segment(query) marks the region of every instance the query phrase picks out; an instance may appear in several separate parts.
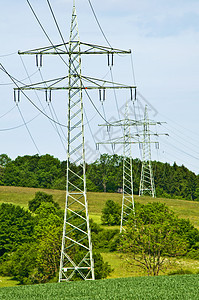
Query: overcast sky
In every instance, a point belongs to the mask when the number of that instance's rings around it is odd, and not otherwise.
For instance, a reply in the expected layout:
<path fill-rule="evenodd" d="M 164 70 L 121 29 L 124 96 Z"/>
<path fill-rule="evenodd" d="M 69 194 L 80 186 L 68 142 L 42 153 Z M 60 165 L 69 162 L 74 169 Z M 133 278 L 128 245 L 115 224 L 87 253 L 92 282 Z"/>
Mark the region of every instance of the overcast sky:
<path fill-rule="evenodd" d="M 199 170 L 199 135 L 198 130 L 199 120 L 198 116 L 199 108 L 199 0 L 174 0 L 170 1 L 156 0 L 99 0 L 91 0 L 92 4 L 103 31 L 112 47 L 123 49 L 131 49 L 136 84 L 139 91 L 149 103 L 149 108 L 150 119 L 167 122 L 158 128 L 150 128 L 155 132 L 168 133 L 170 137 L 164 136 L 159 137 L 160 147 L 158 151 L 152 146 L 152 159 L 167 161 L 172 164 L 175 160 L 179 166 L 183 164 L 198 174 Z M 9 78 L 4 73 L 0 71 L 0 125 L 1 147 L 0 153 L 6 153 L 12 158 L 26 154 L 49 153 L 62 160 L 66 159 L 66 154 L 64 148 L 65 139 L 60 140 L 59 135 L 63 136 L 66 131 L 65 127 L 57 135 L 58 128 L 54 128 L 47 118 L 40 114 L 22 95 L 18 110 L 13 100 L 13 86 Z M 31 56 L 18 57 L 17 50 L 27 50 L 50 45 L 25 0 L 9 1 L 0 0 L 1 7 L 0 30 L 1 45 L 0 54 L 0 61 L 11 75 L 27 84 L 41 81 L 41 76 L 35 65 L 35 57 Z M 76 0 L 76 4 L 79 26 L 80 40 L 85 42 L 108 46 L 97 24 L 87 0 Z M 59 93 L 53 92 L 53 105 L 50 109 L 45 102 L 45 93 L 33 94 L 27 92 L 33 101 L 51 117 L 52 109 L 61 123 L 66 125 L 67 107 L 67 97 Z M 61 43 L 61 39 L 53 22 L 46 0 L 29 0 L 40 21 L 55 45 Z M 69 38 L 72 4 L 73 0 L 50 0 L 51 4 L 66 42 Z M 110 72 L 107 66 L 107 58 L 95 57 L 87 58 L 82 61 L 82 73 L 89 76 L 104 78 L 110 81 Z M 130 54 L 123 57 L 116 56 L 114 60 L 113 75 L 115 81 L 134 85 L 134 80 Z M 41 70 L 43 77 L 49 79 L 67 75 L 67 68 L 58 58 L 50 57 L 44 57 L 43 66 Z M 104 122 L 85 98 L 85 109 L 92 133 L 97 140 L 105 138 L 105 132 L 99 132 L 98 124 Z M 107 119 L 117 119 L 118 115 L 113 94 L 108 94 L 104 106 Z M 94 142 L 87 123 L 85 129 L 87 152 L 87 159 L 91 160 L 97 157 Z M 129 95 L 125 92 L 118 95 L 118 106 L 122 109 L 124 101 L 128 100 Z M 103 113 L 103 109 L 96 94 L 91 94 L 99 110 Z M 140 153 L 136 144 L 133 148 L 133 157 L 139 157 Z M 28 123 L 28 132 L 26 126 L 10 130 L 6 130 L 22 125 L 24 120 Z M 145 101 L 140 96 L 140 100 L 145 106 Z M 31 79 L 27 79 L 27 74 L 31 75 Z M 115 151 L 121 154 L 121 148 Z M 101 152 L 107 151 L 102 147 Z"/>

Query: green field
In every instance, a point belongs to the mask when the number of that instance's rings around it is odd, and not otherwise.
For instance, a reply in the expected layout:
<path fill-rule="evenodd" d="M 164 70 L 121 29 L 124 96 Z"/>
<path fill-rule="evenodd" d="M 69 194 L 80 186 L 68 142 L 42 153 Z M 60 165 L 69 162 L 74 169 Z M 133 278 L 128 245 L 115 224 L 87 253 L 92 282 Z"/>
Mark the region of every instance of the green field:
<path fill-rule="evenodd" d="M 88 299 L 86 300 L 101 299 L 128 300 L 128 299 L 145 300 L 157 299 L 158 300 L 194 300 L 199 299 L 199 275 L 183 275 L 179 276 L 170 276 L 148 277 L 138 277 L 102 280 L 96 281 L 57 283 L 15 287 L 0 288 L 0 299 L 7 300 L 30 300 L 43 299 L 47 300 L 66 299 Z"/>
<path fill-rule="evenodd" d="M 20 187 L 10 187 L 0 186 L 0 203 L 11 203 L 22 206 L 26 208 L 28 207 L 28 201 L 34 198 L 35 192 L 39 191 L 43 191 L 53 195 L 54 200 L 58 202 L 61 207 L 64 208 L 65 202 L 65 191 L 56 190 L 48 189 L 30 188 Z M 172 210 L 181 218 L 189 218 L 191 222 L 195 227 L 199 228 L 199 202 L 195 201 L 191 201 L 174 199 L 161 198 L 141 197 L 141 198 L 135 195 L 135 201 L 142 203 L 153 202 L 157 201 L 165 204 Z M 97 193 L 87 192 L 88 196 L 89 214 L 96 222 L 100 224 L 101 220 L 101 211 L 104 206 L 106 201 L 110 199 L 115 201 L 121 204 L 122 195 L 117 193 Z"/>

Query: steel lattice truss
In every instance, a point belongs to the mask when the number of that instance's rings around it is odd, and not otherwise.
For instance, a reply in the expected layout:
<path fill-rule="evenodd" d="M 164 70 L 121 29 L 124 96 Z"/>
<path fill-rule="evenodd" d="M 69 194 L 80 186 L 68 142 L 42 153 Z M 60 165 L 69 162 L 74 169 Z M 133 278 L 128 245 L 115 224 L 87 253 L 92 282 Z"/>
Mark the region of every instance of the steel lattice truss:
<path fill-rule="evenodd" d="M 149 125 L 152 124 L 154 125 L 154 123 L 150 123 L 148 116 L 147 108 L 146 104 L 145 108 L 143 124 L 143 130 L 142 151 L 142 163 L 141 176 L 140 183 L 139 196 L 145 195 L 149 195 L 150 196 L 155 197 L 155 187 L 153 174 L 151 162 L 151 149 L 150 132 Z"/>
<path fill-rule="evenodd" d="M 133 210 L 134 213 L 134 207 L 133 186 L 133 179 L 132 164 L 132 160 L 131 149 L 132 141 L 128 112 L 128 104 L 126 104 L 125 119 L 123 127 L 124 129 L 123 133 L 124 133 L 123 157 L 123 186 L 122 207 L 121 217 L 120 234 L 124 228 L 125 222 L 126 222 L 129 215 Z"/>
<path fill-rule="evenodd" d="M 122 197 L 122 209 L 121 214 L 120 233 L 125 229 L 124 227 L 130 213 L 135 212 L 134 209 L 133 185 L 133 179 L 132 160 L 131 147 L 133 143 L 139 143 L 138 136 L 131 134 L 131 126 L 135 126 L 140 125 L 139 121 L 129 119 L 128 108 L 128 102 L 126 102 L 125 111 L 125 119 L 106 124 L 100 125 L 109 127 L 112 126 L 117 126 L 122 127 L 123 131 L 123 136 L 111 140 L 98 143 L 98 147 L 101 144 L 112 144 L 110 145 L 123 144 L 123 176 Z"/>
<path fill-rule="evenodd" d="M 115 53 L 122 54 L 132 53 L 129 51 L 88 44 L 80 42 L 79 37 L 76 10 L 74 0 L 69 42 L 53 46 L 18 52 L 20 54 L 36 55 L 36 64 L 39 69 L 42 65 L 42 56 L 52 54 L 61 56 L 68 55 L 68 76 L 58 78 L 29 85 L 24 85 L 14 89 L 14 97 L 15 101 L 19 101 L 20 91 L 33 90 L 42 90 L 46 92 L 46 98 L 51 100 L 51 90 L 68 90 L 68 115 L 67 138 L 67 154 L 66 185 L 66 200 L 64 218 L 62 245 L 60 263 L 59 282 L 64 281 L 68 281 L 74 277 L 79 277 L 85 280 L 94 280 L 94 264 L 92 252 L 91 234 L 89 224 L 89 219 L 86 189 L 85 162 L 84 136 L 83 115 L 83 92 L 88 93 L 87 90 L 94 89 L 99 90 L 99 94 L 100 100 L 104 101 L 106 89 L 129 89 L 132 98 L 134 93 L 136 96 L 136 87 L 102 80 L 90 77 L 83 76 L 81 72 L 81 55 L 96 54 L 106 54 L 108 59 L 108 66 L 112 67 L 113 63 L 113 56 Z M 50 93 L 48 97 L 47 93 Z"/>

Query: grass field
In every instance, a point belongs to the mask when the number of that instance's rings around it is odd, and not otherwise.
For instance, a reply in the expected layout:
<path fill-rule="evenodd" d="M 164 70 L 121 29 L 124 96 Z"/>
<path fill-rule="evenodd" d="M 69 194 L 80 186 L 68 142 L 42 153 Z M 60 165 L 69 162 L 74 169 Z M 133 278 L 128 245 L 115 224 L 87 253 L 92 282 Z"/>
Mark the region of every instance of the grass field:
<path fill-rule="evenodd" d="M 17 281 L 13 280 L 9 277 L 4 277 L 0 276 L 0 287 L 6 287 L 15 286 L 19 283 Z"/>
<path fill-rule="evenodd" d="M 64 208 L 65 202 L 65 191 L 56 190 L 48 189 L 28 188 L 22 187 L 10 187 L 0 186 L 0 203 L 11 203 L 22 206 L 26 208 L 28 207 L 28 201 L 34 198 L 35 193 L 38 191 L 43 191 L 53 195 L 54 200 L 58 202 L 61 207 Z M 174 199 L 144 197 L 141 198 L 135 195 L 135 201 L 142 203 L 153 202 L 159 202 L 164 203 L 180 217 L 183 218 L 189 218 L 192 224 L 198 228 L 199 228 L 199 202 Z M 88 196 L 89 214 L 96 222 L 100 224 L 101 220 L 101 211 L 104 206 L 106 201 L 110 199 L 115 201 L 121 204 L 122 195 L 117 193 L 96 193 L 88 192 Z"/>
<path fill-rule="evenodd" d="M 0 289 L 0 299 L 7 300 L 34 300 L 41 299 L 45 300 L 68 299 L 78 299 L 91 300 L 95 299 L 118 300 L 127 300 L 131 299 L 140 300 L 183 300 L 194 300 L 199 299 L 199 275 L 182 275 L 180 276 L 170 276 L 148 277 L 141 277 L 113 279 L 93 281 L 58 283 L 35 285 L 30 286 L 10 287 Z"/>

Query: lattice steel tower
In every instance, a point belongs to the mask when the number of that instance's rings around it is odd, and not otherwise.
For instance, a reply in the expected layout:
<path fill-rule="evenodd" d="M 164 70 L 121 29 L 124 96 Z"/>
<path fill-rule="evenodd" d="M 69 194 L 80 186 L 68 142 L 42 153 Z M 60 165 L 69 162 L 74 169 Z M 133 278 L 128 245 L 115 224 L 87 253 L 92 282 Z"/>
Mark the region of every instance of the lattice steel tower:
<path fill-rule="evenodd" d="M 123 127 L 124 142 L 123 147 L 123 181 L 122 202 L 121 220 L 120 229 L 120 234 L 124 228 L 122 227 L 124 226 L 129 214 L 133 211 L 134 214 L 134 207 L 133 186 L 133 180 L 132 159 L 131 149 L 132 143 L 132 138 L 128 109 L 128 103 L 126 103 L 125 113 L 125 117 Z"/>
<path fill-rule="evenodd" d="M 113 145 L 122 144 L 123 146 L 123 162 L 122 195 L 122 209 L 121 214 L 120 233 L 125 229 L 124 227 L 130 213 L 135 213 L 134 203 L 133 188 L 133 180 L 132 157 L 132 143 L 139 143 L 139 140 L 136 134 L 132 134 L 131 129 L 132 126 L 136 126 L 140 125 L 140 121 L 132 120 L 129 119 L 129 115 L 128 102 L 126 102 L 125 109 L 125 118 L 122 120 L 120 120 L 106 124 L 100 126 L 106 126 L 121 127 L 122 129 L 123 136 L 111 140 L 98 143 L 98 144 L 109 144 Z"/>
<path fill-rule="evenodd" d="M 85 156 L 84 141 L 83 112 L 82 91 L 80 42 L 79 38 L 76 11 L 74 1 L 70 34 L 69 47 L 69 67 L 68 84 L 69 88 L 68 93 L 68 139 L 67 162 L 67 168 L 66 199 L 66 203 L 61 254 L 60 265 L 59 281 L 67 280 L 71 279 L 76 272 L 84 279 L 94 279 L 94 263 L 92 255 L 91 233 L 90 232 L 89 223 L 88 206 L 86 192 Z M 75 172 L 72 168 L 72 164 L 79 164 L 79 172 Z M 78 253 L 78 257 L 72 256 L 70 252 L 73 247 Z"/>
<path fill-rule="evenodd" d="M 101 101 L 105 100 L 105 93 L 106 89 L 117 89 L 128 88 L 131 93 L 135 86 L 130 86 L 98 79 L 82 75 L 81 68 L 81 56 L 92 54 L 106 54 L 108 58 L 108 66 L 113 66 L 113 53 L 124 54 L 131 53 L 131 51 L 117 49 L 81 42 L 79 38 L 75 1 L 73 1 L 73 8 L 69 42 L 61 44 L 25 51 L 18 51 L 20 55 L 25 54 L 36 55 L 36 64 L 39 69 L 42 65 L 42 56 L 51 54 L 60 56 L 63 61 L 63 55 L 68 55 L 68 75 L 66 76 L 16 88 L 14 90 L 16 102 L 17 94 L 19 98 L 20 91 L 31 90 L 44 90 L 46 95 L 46 100 L 51 102 L 51 92 L 54 90 L 68 90 L 68 115 L 67 138 L 67 158 L 66 181 L 66 200 L 64 218 L 63 234 L 60 264 L 59 281 L 68 281 L 74 276 L 79 277 L 85 280 L 94 280 L 94 264 L 92 252 L 91 234 L 89 224 L 88 206 L 86 188 L 85 163 L 84 134 L 83 103 L 83 92 L 90 99 L 88 91 L 94 89 L 99 90 L 99 97 Z"/>
<path fill-rule="evenodd" d="M 151 135 L 149 126 L 150 124 L 154 125 L 149 120 L 148 116 L 147 105 L 145 107 L 143 125 L 143 138 L 141 143 L 140 144 L 142 147 L 142 163 L 141 176 L 140 183 L 139 196 L 145 195 L 149 195 L 150 196 L 155 197 L 155 186 L 154 182 L 153 173 L 151 162 L 151 146 L 150 135 Z"/>

